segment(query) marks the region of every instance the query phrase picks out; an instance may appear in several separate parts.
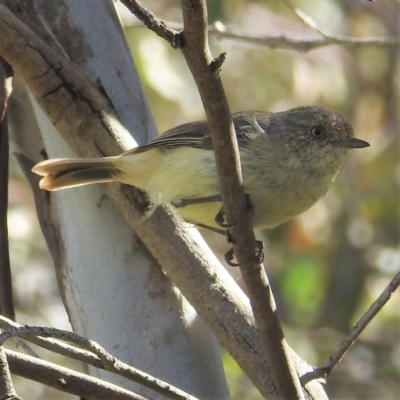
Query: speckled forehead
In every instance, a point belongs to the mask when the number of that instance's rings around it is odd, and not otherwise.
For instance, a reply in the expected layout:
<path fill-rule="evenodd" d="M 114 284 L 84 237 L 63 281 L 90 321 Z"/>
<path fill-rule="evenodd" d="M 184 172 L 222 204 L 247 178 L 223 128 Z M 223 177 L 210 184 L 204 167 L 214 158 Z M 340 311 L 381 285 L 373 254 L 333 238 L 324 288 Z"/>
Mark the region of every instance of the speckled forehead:
<path fill-rule="evenodd" d="M 331 113 L 328 118 L 328 123 L 329 127 L 337 132 L 337 136 L 341 138 L 352 136 L 353 136 L 353 129 L 351 125 L 347 120 L 347 119 L 342 116 L 339 114 L 335 113 Z"/>

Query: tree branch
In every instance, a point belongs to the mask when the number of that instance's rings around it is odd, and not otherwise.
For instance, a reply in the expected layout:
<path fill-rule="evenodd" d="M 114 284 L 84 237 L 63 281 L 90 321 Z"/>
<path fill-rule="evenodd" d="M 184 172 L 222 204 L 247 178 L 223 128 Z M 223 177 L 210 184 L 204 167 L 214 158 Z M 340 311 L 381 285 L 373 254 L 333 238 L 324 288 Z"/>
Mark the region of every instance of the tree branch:
<path fill-rule="evenodd" d="M 23 400 L 17 395 L 12 381 L 8 363 L 5 351 L 3 347 L 4 346 L 0 346 L 0 398 L 6 400 Z"/>
<path fill-rule="evenodd" d="M 205 1 L 188 1 L 182 0 L 182 6 L 184 22 L 183 41 L 183 53 L 197 85 L 207 117 L 209 127 L 211 134 L 216 161 L 221 194 L 228 223 L 233 225 L 229 230 L 231 240 L 247 289 L 261 341 L 266 351 L 266 358 L 272 367 L 271 372 L 274 384 L 280 397 L 287 399 L 303 398 L 301 387 L 276 312 L 275 304 L 265 271 L 257 256 L 258 246 L 246 211 L 248 206 L 243 187 L 238 147 L 231 115 L 225 94 L 218 73 L 218 69 L 221 65 L 221 56 L 214 61 L 208 47 L 207 20 L 207 13 Z M 154 20 L 147 20 L 144 24 L 157 33 L 160 23 L 156 23 L 153 30 Z"/>
<path fill-rule="evenodd" d="M 55 364 L 32 357 L 10 350 L 5 350 L 8 362 L 12 373 L 23 377 L 46 385 L 61 391 L 88 399 L 105 400 L 113 399 L 118 400 L 149 400 L 149 399 L 134 393 L 118 386 L 60 366 Z"/>
<path fill-rule="evenodd" d="M 171 385 L 130 366 L 118 360 L 97 343 L 74 333 L 53 328 L 29 326 L 22 326 L 7 320 L 0 316 L 0 322 L 2 326 L 8 325 L 13 327 L 0 334 L 0 346 L 6 340 L 12 337 L 21 337 L 46 348 L 79 360 L 83 361 L 96 367 L 101 368 L 138 383 L 164 396 L 169 399 L 182 400 L 196 400 L 196 398 Z M 63 343 L 46 341 L 44 338 L 57 338 L 57 339 L 70 342 L 81 348 L 82 348 L 92 353 L 82 352 L 75 348 L 70 346 L 65 346 Z M 97 355 L 94 359 L 93 354 Z"/>
<path fill-rule="evenodd" d="M 292 10 L 304 25 L 310 28 L 324 37 L 324 39 L 320 42 L 326 45 L 333 44 L 337 44 L 349 46 L 393 46 L 400 45 L 400 38 L 357 38 L 344 36 L 331 33 L 327 31 L 318 25 L 312 18 L 296 7 L 292 5 L 290 1 L 286 0 L 282 0 L 288 8 Z"/>
<path fill-rule="evenodd" d="M 295 39 L 282 36 L 256 35 L 247 34 L 242 32 L 238 32 L 232 29 L 225 27 L 221 22 L 217 22 L 209 27 L 209 34 L 219 39 L 227 39 L 244 42 L 251 44 L 265 46 L 276 49 L 285 49 L 300 52 L 307 52 L 311 50 L 336 44 L 341 46 L 353 48 L 358 47 L 379 47 L 400 46 L 400 38 L 392 37 L 372 37 L 360 38 L 343 36 L 330 34 L 325 30 L 323 36 L 325 37 L 321 39 Z M 321 34 L 321 31 L 317 31 Z"/>
<path fill-rule="evenodd" d="M 367 37 L 363 38 L 334 35 L 324 31 L 325 35 L 320 39 L 296 39 L 284 36 L 264 35 L 256 35 L 238 31 L 225 26 L 222 22 L 218 21 L 213 24 L 208 26 L 208 31 L 209 35 L 221 40 L 222 39 L 243 42 L 250 44 L 268 47 L 274 49 L 292 50 L 298 52 L 308 52 L 312 50 L 332 45 L 338 45 L 349 48 L 366 47 L 391 47 L 400 45 L 400 38 L 396 37 Z M 182 25 L 171 22 L 164 24 L 176 30 L 182 30 Z M 129 24 L 130 27 L 143 27 L 143 24 Z"/>
<path fill-rule="evenodd" d="M 99 357 L 88 351 L 80 349 L 76 347 L 51 338 L 44 338 L 39 336 L 29 335 L 20 332 L 20 338 L 28 340 L 32 343 L 61 355 L 89 364 L 95 367 L 104 369 L 103 365 Z M 16 328 L 22 328 L 22 325 L 18 324 L 15 322 L 0 315 L 0 329 L 5 330 Z M 31 352 L 29 354 L 34 357 L 39 357 L 30 349 L 23 349 Z M 21 344 L 26 343 L 21 340 Z M 118 374 L 119 370 L 114 373 Z"/>
<path fill-rule="evenodd" d="M 212 139 L 216 162 L 220 189 L 228 224 L 232 224 L 229 232 L 234 251 L 247 289 L 261 342 L 266 352 L 266 357 L 271 367 L 271 375 L 279 397 L 283 399 L 302 399 L 303 395 L 299 380 L 278 318 L 272 292 L 264 268 L 256 256 L 258 246 L 248 215 L 248 206 L 244 191 L 241 170 L 239 152 L 230 110 L 219 75 L 213 67 L 214 61 L 210 53 L 208 45 L 207 22 L 207 12 L 205 0 L 191 1 L 182 0 L 182 5 L 184 24 L 184 44 L 183 53 L 197 85 L 206 114 Z"/>
<path fill-rule="evenodd" d="M 134 0 L 121 0 L 121 4 L 122 3 L 145 25 L 152 30 L 159 36 L 166 40 L 173 48 L 182 48 L 181 33 L 175 30 L 168 27 L 164 22 L 160 20 L 149 10 L 139 4 Z"/>
<path fill-rule="evenodd" d="M 314 379 L 327 378 L 334 368 L 341 360 L 346 353 L 367 326 L 389 300 L 400 284 L 400 271 L 390 282 L 381 294 L 354 326 L 352 332 L 343 340 L 335 351 L 325 362 L 321 367 L 317 368 L 313 371 L 307 373 L 301 377 L 302 384 L 304 384 Z"/>

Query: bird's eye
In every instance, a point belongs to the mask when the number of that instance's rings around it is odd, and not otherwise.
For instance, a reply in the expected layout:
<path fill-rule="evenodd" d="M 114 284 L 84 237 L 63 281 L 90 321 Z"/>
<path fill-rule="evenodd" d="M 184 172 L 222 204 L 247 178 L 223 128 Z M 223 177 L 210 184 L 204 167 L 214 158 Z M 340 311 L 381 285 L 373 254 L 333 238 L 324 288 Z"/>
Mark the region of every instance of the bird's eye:
<path fill-rule="evenodd" d="M 312 135 L 316 138 L 320 138 L 323 134 L 323 129 L 320 127 L 315 127 L 311 129 L 311 131 Z"/>

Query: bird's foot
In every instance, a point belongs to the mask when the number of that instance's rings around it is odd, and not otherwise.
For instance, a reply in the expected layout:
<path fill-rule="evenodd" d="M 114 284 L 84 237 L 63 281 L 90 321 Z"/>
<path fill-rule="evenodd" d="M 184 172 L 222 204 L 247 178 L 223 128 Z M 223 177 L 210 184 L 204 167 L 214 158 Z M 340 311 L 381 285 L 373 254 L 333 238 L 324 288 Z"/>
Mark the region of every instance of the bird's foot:
<path fill-rule="evenodd" d="M 226 216 L 225 208 L 223 205 L 221 208 L 214 219 L 217 224 L 223 228 L 229 228 L 234 225 L 234 222 L 231 223 L 225 222 Z M 245 207 L 246 216 L 247 220 L 251 220 L 251 219 L 254 215 L 254 207 L 252 202 L 251 197 L 248 193 L 245 193 L 246 209 Z"/>
<path fill-rule="evenodd" d="M 264 251 L 265 245 L 263 241 L 258 241 L 257 239 L 257 245 L 255 249 L 255 258 L 254 262 L 258 265 L 262 263 L 264 261 L 265 255 Z M 224 258 L 226 262 L 229 266 L 234 267 L 240 266 L 240 264 L 232 261 L 235 255 L 233 247 L 225 253 Z M 230 237 L 228 237 L 228 242 L 231 242 Z"/>

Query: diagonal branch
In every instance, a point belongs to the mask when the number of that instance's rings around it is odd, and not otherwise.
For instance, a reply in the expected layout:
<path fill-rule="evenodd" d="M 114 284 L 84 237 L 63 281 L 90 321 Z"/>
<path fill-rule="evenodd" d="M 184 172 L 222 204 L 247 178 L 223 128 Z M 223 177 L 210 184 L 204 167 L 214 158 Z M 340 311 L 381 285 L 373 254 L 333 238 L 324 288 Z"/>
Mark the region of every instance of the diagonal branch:
<path fill-rule="evenodd" d="M 323 39 L 320 41 L 326 45 L 333 44 L 337 44 L 350 46 L 354 47 L 359 46 L 396 46 L 400 45 L 400 38 L 398 37 L 390 38 L 392 37 L 384 38 L 357 38 L 345 36 L 334 34 L 328 31 L 321 27 L 308 15 L 298 8 L 292 5 L 289 0 L 283 0 L 287 7 L 292 10 L 304 25 L 310 28 L 318 33 L 323 36 Z"/>
<path fill-rule="evenodd" d="M 10 371 L 7 359 L 5 350 L 3 346 L 0 346 L 0 398 L 8 400 L 22 400 L 17 394 L 14 387 L 11 377 Z"/>
<path fill-rule="evenodd" d="M 272 292 L 263 266 L 255 256 L 258 246 L 246 209 L 247 205 L 243 184 L 238 147 L 230 111 L 223 87 L 218 73 L 213 66 L 214 61 L 208 48 L 207 11 L 205 1 L 182 1 L 182 6 L 184 21 L 184 44 L 183 53 L 197 85 L 207 117 L 213 144 L 218 173 L 219 185 L 228 223 L 233 223 L 229 231 L 233 247 L 248 293 L 261 342 L 265 350 L 268 362 L 271 366 L 271 375 L 279 397 L 290 399 L 302 399 L 303 395 L 299 380 L 278 318 Z"/>
<path fill-rule="evenodd" d="M 122 400 L 149 400 L 149 399 L 118 386 L 76 371 L 45 361 L 13 351 L 6 349 L 5 352 L 10 369 L 12 373 L 34 381 L 39 382 L 55 389 L 78 396 L 82 398 L 101 400 L 115 399 Z"/>
<path fill-rule="evenodd" d="M 121 0 L 122 3 L 145 25 L 152 30 L 159 36 L 166 40 L 173 48 L 181 48 L 182 46 L 180 33 L 176 30 L 169 28 L 164 22 L 159 19 L 149 10 L 139 4 L 134 0 Z"/>
<path fill-rule="evenodd" d="M 301 377 L 303 385 L 313 379 L 327 378 L 334 368 L 341 360 L 346 353 L 367 326 L 389 300 L 400 284 L 400 271 L 390 282 L 381 294 L 354 326 L 352 331 L 340 344 L 336 350 L 325 362 L 321 367 L 317 368 Z"/>
<path fill-rule="evenodd" d="M 79 354 L 81 360 L 97 367 L 102 368 L 136 382 L 161 394 L 169 399 L 182 400 L 196 400 L 196 398 L 169 384 L 151 376 L 120 361 L 113 356 L 97 343 L 91 340 L 85 338 L 73 332 L 65 331 L 53 328 L 30 326 L 22 326 L 14 323 L 12 328 L 0 333 L 0 346 L 6 340 L 12 337 L 21 337 L 25 339 L 48 348 L 59 350 L 73 358 L 78 358 L 73 356 Z M 64 346 L 61 342 L 48 342 L 43 338 L 57 338 L 57 339 L 70 342 L 79 347 L 88 351 L 97 356 L 95 359 L 89 355 L 78 351 L 73 348 Z M 11 321 L 6 321 L 4 318 L 0 317 L 2 325 L 6 323 L 10 324 Z"/>

